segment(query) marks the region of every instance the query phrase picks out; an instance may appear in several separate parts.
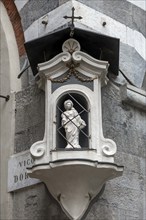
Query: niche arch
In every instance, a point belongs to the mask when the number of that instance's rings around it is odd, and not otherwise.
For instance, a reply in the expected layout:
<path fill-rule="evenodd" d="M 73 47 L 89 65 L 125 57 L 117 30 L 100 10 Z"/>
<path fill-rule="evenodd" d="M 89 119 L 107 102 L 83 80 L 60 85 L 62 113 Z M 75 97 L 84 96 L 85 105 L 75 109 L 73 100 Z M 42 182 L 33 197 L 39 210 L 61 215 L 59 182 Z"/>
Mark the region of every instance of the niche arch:
<path fill-rule="evenodd" d="M 52 130 L 50 125 L 48 128 L 50 131 L 51 129 L 53 142 L 52 150 L 61 150 L 65 149 L 65 144 L 66 142 L 62 140 L 63 145 L 62 147 L 58 147 L 61 145 L 57 144 L 60 142 L 57 139 L 57 129 L 61 120 L 61 112 L 60 115 L 59 114 L 59 110 L 58 112 L 57 107 L 58 103 L 60 107 L 64 110 L 63 103 L 65 99 L 69 99 L 73 100 L 73 104 L 74 103 L 76 102 L 72 99 L 74 98 L 77 98 L 77 101 L 82 102 L 80 103 L 84 106 L 83 107 L 87 108 L 88 114 L 88 116 L 83 115 L 83 121 L 85 118 L 85 121 L 87 125 L 83 130 L 88 137 L 88 142 L 86 139 L 85 144 L 82 145 L 81 140 L 80 141 L 81 145 L 81 150 L 84 150 L 88 148 L 92 148 L 91 145 L 91 134 L 92 130 L 91 125 L 91 114 L 92 110 L 91 107 L 93 104 L 93 94 L 92 90 L 91 90 L 85 86 L 81 85 L 75 85 L 77 86 L 71 85 L 67 85 L 59 88 L 52 94 L 52 102 L 50 103 L 52 107 L 52 112 L 50 120 L 51 122 L 52 120 L 53 128 Z M 75 104 L 75 106 L 73 107 L 77 108 L 77 111 L 80 111 L 80 107 Z M 81 139 L 84 137 L 82 136 L 80 131 L 80 138 Z M 71 98 L 69 94 L 73 95 L 73 98 L 72 97 Z M 65 133 L 65 132 L 62 128 L 63 132 L 64 135 Z M 58 118 L 57 115 L 59 115 L 60 116 Z"/>

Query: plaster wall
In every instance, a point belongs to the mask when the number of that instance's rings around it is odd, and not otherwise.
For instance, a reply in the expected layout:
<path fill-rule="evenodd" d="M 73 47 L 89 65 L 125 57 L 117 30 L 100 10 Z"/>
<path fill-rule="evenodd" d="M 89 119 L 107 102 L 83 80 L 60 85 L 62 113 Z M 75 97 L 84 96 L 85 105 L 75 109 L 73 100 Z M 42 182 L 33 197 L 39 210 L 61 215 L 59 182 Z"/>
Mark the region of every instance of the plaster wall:
<path fill-rule="evenodd" d="M 114 180 L 108 182 L 103 193 L 97 201 L 90 208 L 83 219 L 88 220 L 146 220 L 145 206 L 146 206 L 145 194 L 146 182 L 145 176 L 146 144 L 146 112 L 137 107 L 132 106 L 127 103 L 122 103 L 122 96 L 120 86 L 127 81 L 120 75 L 116 78 L 116 84 L 110 80 L 107 86 L 102 89 L 103 121 L 103 131 L 105 137 L 113 139 L 117 144 L 118 149 L 115 158 L 115 162 L 126 167 L 125 168 L 123 176 Z M 15 153 L 29 149 L 32 144 L 38 140 L 43 139 L 45 117 L 44 116 L 44 92 L 38 89 L 34 83 L 27 82 L 21 92 L 16 93 L 16 116 Z M 42 183 L 13 193 L 13 219 L 19 219 L 28 220 L 32 219 L 39 220 L 68 220 L 64 213 L 48 192 L 44 184 Z M 137 23 L 135 26 L 135 19 L 143 19 L 145 15 L 145 11 L 127 1 L 123 1 L 121 12 L 118 13 L 118 5 L 119 1 L 110 1 L 111 5 L 108 4 L 107 1 L 85 1 L 81 0 L 82 4 L 95 9 L 99 12 L 110 17 L 115 23 L 119 22 L 123 25 L 127 26 L 133 30 L 137 31 L 144 36 L 143 24 Z M 140 88 L 142 85 L 146 64 L 144 59 L 134 48 L 125 42 L 120 44 L 120 65 L 122 69 L 135 85 Z M 24 30 L 27 32 L 31 25 L 42 16 L 58 7 L 60 4 L 65 5 L 65 1 L 51 1 L 47 2 L 42 0 L 37 2 L 32 0 L 27 2 L 21 9 L 20 13 L 22 20 Z M 36 33 L 38 30 L 38 24 L 31 29 Z M 29 77 L 22 76 L 22 80 L 28 81 Z M 51 26 L 56 25 L 54 20 L 52 19 Z M 133 15 L 129 16 L 128 9 Z M 34 81 L 33 76 L 30 80 Z M 110 31 L 112 35 L 114 30 Z M 28 71 L 23 74 L 28 74 Z M 29 75 L 33 73 L 29 72 Z"/>
<path fill-rule="evenodd" d="M 12 196 L 7 193 L 7 175 L 8 165 L 7 163 L 9 156 L 13 153 L 14 147 L 15 121 L 15 92 L 19 91 L 21 87 L 21 82 L 17 80 L 17 73 L 18 75 L 20 70 L 19 67 L 19 59 L 18 50 L 14 33 L 13 29 L 5 8 L 0 0 L 0 95 L 8 96 L 9 94 L 10 98 L 6 103 L 5 99 L 0 98 L 0 177 L 1 175 L 0 182 L 0 205 L 1 209 L 0 216 L 1 219 L 12 219 Z"/>

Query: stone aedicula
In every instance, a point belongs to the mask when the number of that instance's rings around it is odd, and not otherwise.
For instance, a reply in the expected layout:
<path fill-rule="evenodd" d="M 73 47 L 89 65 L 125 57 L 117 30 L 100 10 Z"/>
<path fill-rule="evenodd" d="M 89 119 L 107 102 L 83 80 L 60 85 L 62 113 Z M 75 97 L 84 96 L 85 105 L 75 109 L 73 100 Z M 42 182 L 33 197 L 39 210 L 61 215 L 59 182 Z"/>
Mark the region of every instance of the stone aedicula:
<path fill-rule="evenodd" d="M 30 149 L 31 154 L 34 159 L 34 165 L 27 170 L 30 177 L 37 178 L 43 181 L 52 195 L 60 204 L 62 208 L 69 218 L 77 220 L 81 219 L 88 207 L 90 203 L 98 194 L 107 180 L 114 178 L 123 174 L 123 166 L 117 166 L 114 162 L 114 155 L 116 152 L 116 145 L 114 141 L 103 137 L 102 126 L 101 97 L 101 86 L 106 85 L 108 80 L 106 76 L 107 74 L 109 64 L 105 61 L 98 60 L 81 51 L 79 43 L 75 39 L 70 39 L 63 43 L 63 52 L 59 54 L 51 60 L 44 63 L 38 64 L 38 68 L 40 79 L 38 83 L 39 87 L 45 88 L 46 98 L 46 109 L 45 134 L 43 140 L 33 144 Z M 81 150 L 76 149 L 66 150 L 56 150 L 56 106 L 59 99 L 68 93 L 74 93 L 79 94 L 85 98 L 90 106 L 89 121 L 89 136 L 90 136 L 88 149 L 81 148 Z M 52 92 L 52 84 L 57 78 L 61 79 L 67 71 L 73 71 L 70 73 L 74 74 L 76 70 L 79 75 L 78 80 L 84 80 L 79 84 L 64 84 Z M 90 78 L 93 83 L 93 91 L 85 86 L 83 82 Z"/>

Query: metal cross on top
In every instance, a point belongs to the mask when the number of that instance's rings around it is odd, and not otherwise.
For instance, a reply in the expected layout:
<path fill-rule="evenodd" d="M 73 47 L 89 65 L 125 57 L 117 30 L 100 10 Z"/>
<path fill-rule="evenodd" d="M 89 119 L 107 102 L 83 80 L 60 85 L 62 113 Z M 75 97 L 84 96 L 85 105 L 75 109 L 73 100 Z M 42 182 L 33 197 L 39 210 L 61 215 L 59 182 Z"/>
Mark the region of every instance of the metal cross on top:
<path fill-rule="evenodd" d="M 72 16 L 64 16 L 65 19 L 71 18 L 71 24 L 70 28 L 71 28 L 70 36 L 73 37 L 74 33 L 74 19 L 82 19 L 82 17 L 80 16 L 74 16 L 74 13 L 75 9 L 73 6 L 72 11 Z"/>

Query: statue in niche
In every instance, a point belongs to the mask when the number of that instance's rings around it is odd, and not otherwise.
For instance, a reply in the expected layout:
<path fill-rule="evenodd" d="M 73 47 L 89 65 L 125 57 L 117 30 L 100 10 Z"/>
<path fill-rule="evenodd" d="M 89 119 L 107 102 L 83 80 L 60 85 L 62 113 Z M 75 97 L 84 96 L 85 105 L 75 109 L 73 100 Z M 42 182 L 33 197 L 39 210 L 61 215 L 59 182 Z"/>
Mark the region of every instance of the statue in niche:
<path fill-rule="evenodd" d="M 79 134 L 80 130 L 84 128 L 86 125 L 85 121 L 81 119 L 80 115 L 78 113 L 74 107 L 73 106 L 73 102 L 71 100 L 67 100 L 64 102 L 64 106 L 66 110 L 66 111 L 61 114 L 62 120 L 62 126 L 64 127 L 66 134 L 67 144 L 66 148 L 81 148 L 81 146 L 79 144 Z"/>

